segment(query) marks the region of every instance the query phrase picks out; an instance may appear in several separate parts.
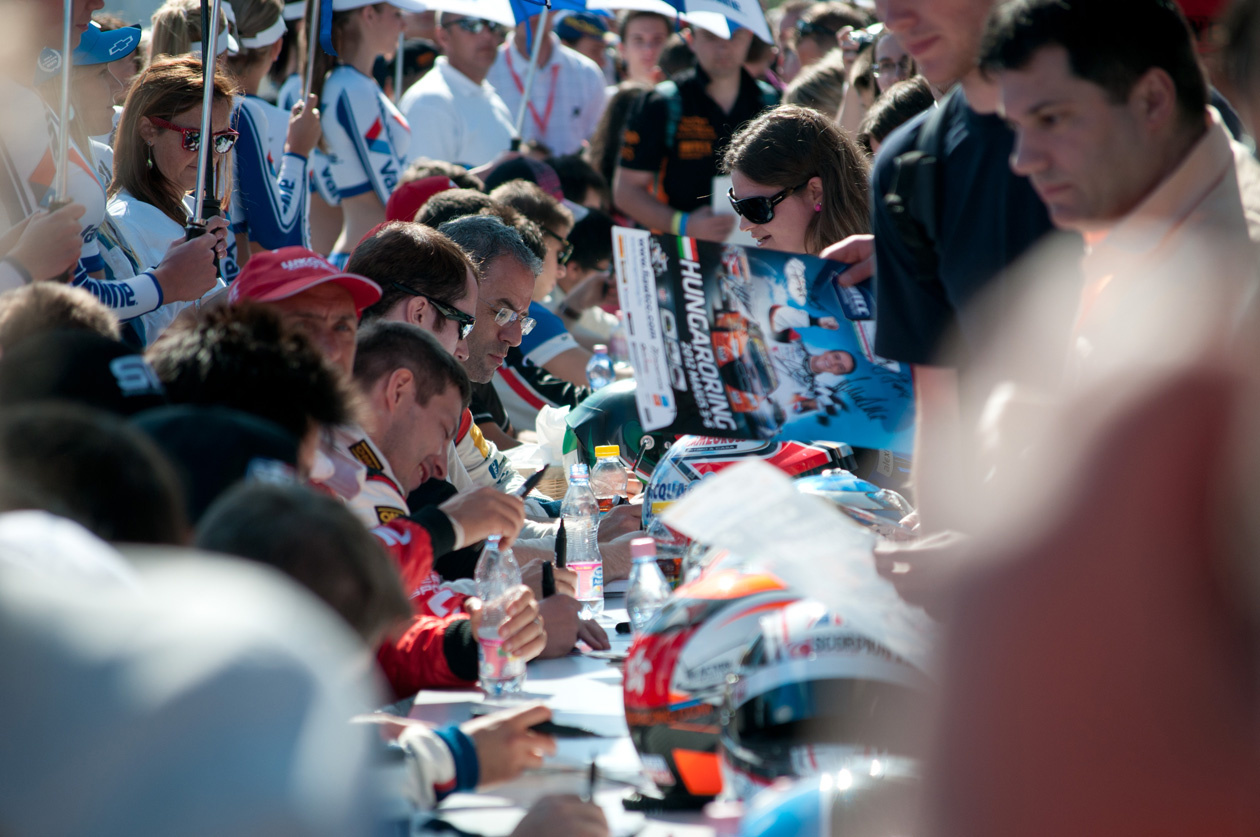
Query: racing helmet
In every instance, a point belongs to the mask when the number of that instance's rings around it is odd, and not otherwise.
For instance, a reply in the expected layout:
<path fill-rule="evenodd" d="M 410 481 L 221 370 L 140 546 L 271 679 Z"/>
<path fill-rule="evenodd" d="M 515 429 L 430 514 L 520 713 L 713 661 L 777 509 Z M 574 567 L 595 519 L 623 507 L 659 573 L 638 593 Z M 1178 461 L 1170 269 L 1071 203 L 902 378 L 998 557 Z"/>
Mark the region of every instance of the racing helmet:
<path fill-rule="evenodd" d="M 918 784 L 915 780 L 886 772 L 881 765 L 873 762 L 865 770 L 853 767 L 800 779 L 762 793 L 751 804 L 740 825 L 738 837 L 912 837 L 917 812 Z"/>
<path fill-rule="evenodd" d="M 819 496 L 831 502 L 840 511 L 883 537 L 895 540 L 903 540 L 913 536 L 912 531 L 901 525 L 900 521 L 914 510 L 908 501 L 897 492 L 880 487 L 845 470 L 834 469 L 798 480 L 795 485 L 800 492 Z"/>
<path fill-rule="evenodd" d="M 626 717 L 632 740 L 646 772 L 663 794 L 667 807 L 698 808 L 722 790 L 722 779 L 718 756 L 719 711 L 728 676 L 736 673 L 751 641 L 759 635 L 758 618 L 799 598 L 772 574 L 717 570 L 679 588 L 632 643 L 624 671 L 624 698 Z"/>
<path fill-rule="evenodd" d="M 873 638 L 853 629 L 837 611 L 813 600 L 802 600 L 761 617 L 759 635 L 751 644 L 737 675 L 730 677 L 720 718 L 721 762 L 727 791 L 746 801 L 780 779 L 843 770 L 866 775 L 912 777 L 917 773 L 919 719 L 925 717 L 929 678 Z"/>
<path fill-rule="evenodd" d="M 645 491 L 643 506 L 643 528 L 648 529 L 657 515 L 690 490 L 702 479 L 751 458 L 759 458 L 793 477 L 804 477 L 851 464 L 852 450 L 846 444 L 824 441 L 814 442 L 741 440 L 694 436 L 682 436 L 675 442 L 657 464 Z"/>
<path fill-rule="evenodd" d="M 562 453 L 566 455 L 576 450 L 580 461 L 593 466 L 596 460 L 595 448 L 606 445 L 619 445 L 626 464 L 635 468 L 636 475 L 646 483 L 655 467 L 676 438 L 674 434 L 661 431 L 644 431 L 638 414 L 635 397 L 636 383 L 632 378 L 610 384 L 590 394 L 568 413 Z"/>

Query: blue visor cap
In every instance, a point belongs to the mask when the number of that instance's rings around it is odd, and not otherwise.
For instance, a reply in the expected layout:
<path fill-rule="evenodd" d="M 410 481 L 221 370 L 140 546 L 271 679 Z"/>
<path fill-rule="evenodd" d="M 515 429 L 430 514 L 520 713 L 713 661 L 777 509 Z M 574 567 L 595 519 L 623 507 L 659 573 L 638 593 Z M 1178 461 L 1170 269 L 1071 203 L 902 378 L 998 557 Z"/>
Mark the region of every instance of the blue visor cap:
<path fill-rule="evenodd" d="M 123 58 L 133 53 L 138 48 L 141 38 L 141 29 L 139 25 L 124 27 L 109 31 L 102 30 L 97 22 L 92 22 L 81 37 L 79 46 L 73 53 L 73 64 L 77 66 L 107 63 Z"/>

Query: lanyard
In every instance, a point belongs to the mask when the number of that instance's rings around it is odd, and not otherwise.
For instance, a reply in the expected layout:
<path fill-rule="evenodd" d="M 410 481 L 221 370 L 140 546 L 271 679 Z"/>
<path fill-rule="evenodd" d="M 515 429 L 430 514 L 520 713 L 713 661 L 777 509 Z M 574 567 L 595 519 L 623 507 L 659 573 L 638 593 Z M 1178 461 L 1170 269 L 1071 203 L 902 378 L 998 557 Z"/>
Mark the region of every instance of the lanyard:
<path fill-rule="evenodd" d="M 555 103 L 557 81 L 560 69 L 559 60 L 551 67 L 551 85 L 543 116 L 540 118 L 538 112 L 531 101 L 526 102 L 532 118 L 538 130 L 538 139 L 542 141 L 550 121 Z M 506 54 L 508 68 L 518 92 L 524 97 L 524 86 L 513 65 L 512 53 L 514 49 L 509 44 Z"/>

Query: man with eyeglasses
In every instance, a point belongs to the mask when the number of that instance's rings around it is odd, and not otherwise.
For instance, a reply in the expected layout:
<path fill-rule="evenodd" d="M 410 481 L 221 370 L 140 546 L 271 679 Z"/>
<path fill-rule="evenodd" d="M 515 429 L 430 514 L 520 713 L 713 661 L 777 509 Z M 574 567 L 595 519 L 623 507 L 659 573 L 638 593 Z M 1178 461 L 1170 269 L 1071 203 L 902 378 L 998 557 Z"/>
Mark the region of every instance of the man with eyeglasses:
<path fill-rule="evenodd" d="M 418 127 L 412 134 L 409 158 L 423 157 L 457 163 L 472 168 L 488 163 L 510 148 L 514 132 L 513 117 L 507 106 L 486 78 L 497 57 L 502 26 L 490 21 L 439 11 L 437 20 L 436 39 L 444 54 L 438 58 L 433 69 L 408 89 L 401 98 L 399 106 L 411 125 Z"/>
<path fill-rule="evenodd" d="M 830 52 L 841 47 L 837 37 L 842 29 L 861 30 L 870 22 L 866 15 L 852 5 L 842 2 L 820 2 L 813 5 L 800 17 L 795 28 L 795 50 L 803 69 L 817 62 Z"/>

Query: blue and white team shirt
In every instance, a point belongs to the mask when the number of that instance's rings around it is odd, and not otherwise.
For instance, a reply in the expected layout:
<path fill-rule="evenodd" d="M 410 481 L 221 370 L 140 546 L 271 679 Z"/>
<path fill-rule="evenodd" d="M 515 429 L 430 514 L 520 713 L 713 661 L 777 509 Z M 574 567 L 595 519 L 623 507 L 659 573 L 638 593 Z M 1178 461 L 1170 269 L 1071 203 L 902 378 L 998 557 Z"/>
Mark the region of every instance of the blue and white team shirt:
<path fill-rule="evenodd" d="M 239 135 L 234 151 L 236 174 L 230 216 L 232 233 L 240 235 L 268 250 L 289 246 L 309 246 L 309 234 L 306 221 L 306 191 L 307 161 L 304 156 L 284 152 L 289 122 L 289 114 L 257 97 L 249 95 L 237 100 L 235 125 Z"/>
<path fill-rule="evenodd" d="M 400 180 L 410 144 L 411 130 L 406 120 L 384 94 L 374 79 L 347 65 L 340 65 L 332 70 L 326 78 L 321 101 L 321 122 L 328 152 L 331 159 L 330 174 L 338 195 L 342 200 L 373 191 L 383 205 Z"/>

